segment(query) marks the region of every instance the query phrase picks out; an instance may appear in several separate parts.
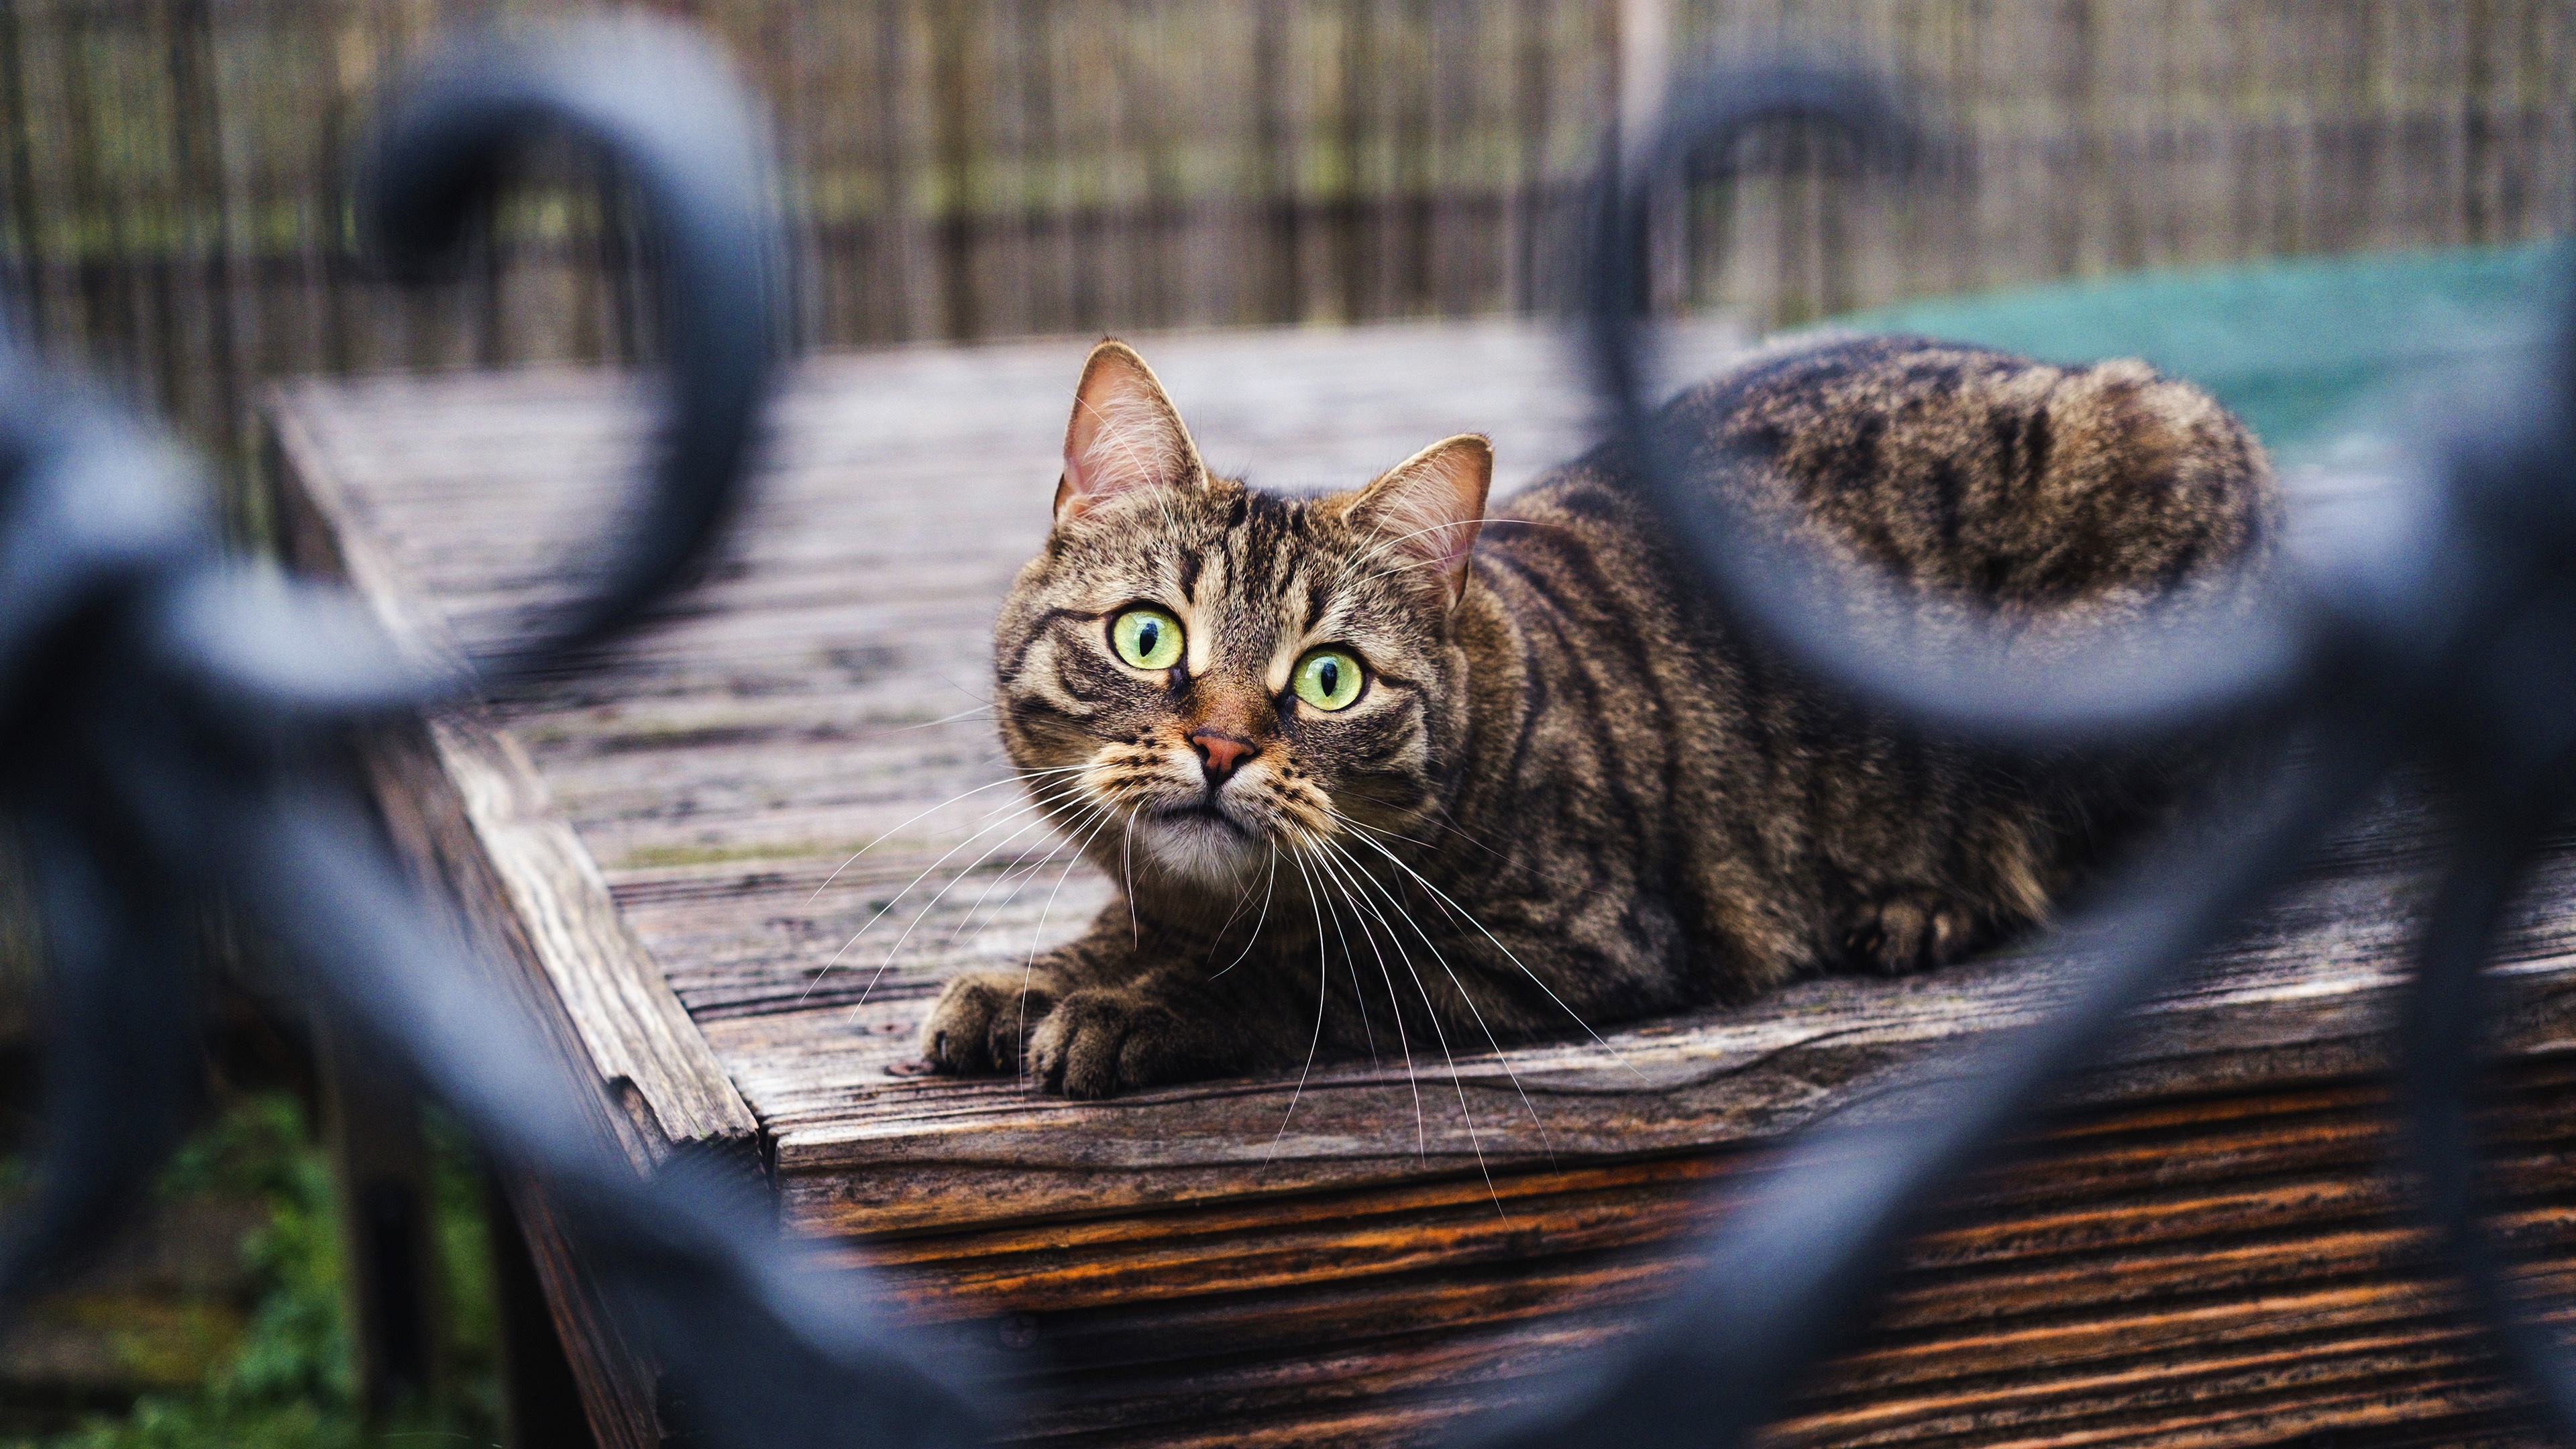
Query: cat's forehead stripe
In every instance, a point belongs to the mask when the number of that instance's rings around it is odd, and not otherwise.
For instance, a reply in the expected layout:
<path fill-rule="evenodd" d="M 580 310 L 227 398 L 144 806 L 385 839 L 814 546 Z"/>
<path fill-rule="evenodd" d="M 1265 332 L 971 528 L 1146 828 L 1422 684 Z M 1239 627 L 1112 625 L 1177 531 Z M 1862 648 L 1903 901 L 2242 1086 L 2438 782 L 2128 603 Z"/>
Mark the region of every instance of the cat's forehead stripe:
<path fill-rule="evenodd" d="M 1185 551 L 1185 597 L 1193 622 L 1186 632 L 1186 666 L 1192 676 L 1206 673 L 1212 655 L 1230 590 L 1243 571 L 1232 552 L 1222 539 L 1213 547 Z"/>

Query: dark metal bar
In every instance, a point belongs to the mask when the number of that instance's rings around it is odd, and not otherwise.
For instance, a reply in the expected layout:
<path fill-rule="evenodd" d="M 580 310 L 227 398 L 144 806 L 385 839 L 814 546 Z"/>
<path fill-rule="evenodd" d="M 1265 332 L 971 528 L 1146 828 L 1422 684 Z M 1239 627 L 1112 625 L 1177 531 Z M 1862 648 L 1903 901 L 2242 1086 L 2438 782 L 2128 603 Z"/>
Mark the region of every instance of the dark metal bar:
<path fill-rule="evenodd" d="M 372 153 L 362 208 L 388 257 L 416 274 L 452 254 L 534 139 L 568 133 L 598 151 L 637 198 L 659 262 L 670 390 L 664 445 L 636 509 L 574 599 L 493 657 L 433 671 L 400 657 L 353 598 L 260 578 L 225 557 L 203 482 L 136 429 L 0 351 L 0 805 L 26 836 L 54 969 L 47 1153 L 38 1191 L 0 1239 L 0 1309 L 21 1301 L 103 1236 L 167 1150 L 186 1114 L 194 997 L 180 943 L 159 927 L 205 891 L 225 892 L 305 967 L 332 1010 L 452 1112 L 503 1170 L 543 1184 L 607 1306 L 654 1344 L 697 1424 L 729 1445 L 969 1444 L 997 1411 L 970 1371 L 862 1309 L 850 1281 L 778 1241 L 759 1193 L 718 1166 L 679 1159 L 647 1178 L 589 1131 L 535 1026 L 491 998 L 388 859 L 345 783 L 324 767 L 349 725 L 505 678 L 567 667 L 640 621 L 706 560 L 737 500 L 769 390 L 782 247 L 751 113 L 712 59 L 669 29 L 627 23 L 463 49 L 393 112 Z M 2522 1322 L 2477 1222 L 2471 1102 L 2486 943 L 2534 832 L 2576 798 L 2576 341 L 2551 358 L 2515 416 L 2450 446 L 2417 513 L 2306 570 L 2119 634 L 2078 668 L 2029 666 L 1999 638 L 1908 649 L 1841 627 L 1855 606 L 1902 614 L 1877 585 L 1770 542 L 1721 485 L 1739 459 L 1692 455 L 1646 404 L 1643 243 L 1652 205 L 1762 125 L 1821 122 L 1867 153 L 1893 154 L 1906 132 L 1879 88 L 1847 72 L 1768 65 L 1681 89 L 1664 133 L 1609 168 L 1592 239 L 1589 331 L 1598 381 L 1644 486 L 1699 564 L 1716 608 L 1865 704 L 1926 727 L 2061 744 L 2261 726 L 2314 747 L 2306 764 L 2277 757 L 2247 816 L 2146 860 L 2072 934 L 2078 963 L 2062 1008 L 1902 1096 L 1903 1112 L 1813 1132 L 1709 1242 L 1710 1261 L 1639 1338 L 1572 1371 L 1540 1405 L 1462 1436 L 1489 1445 L 1743 1443 L 1861 1319 L 1876 1284 L 1937 1186 L 1987 1156 L 2120 1027 L 2123 1015 L 2291 869 L 2339 812 L 2402 761 L 2455 780 L 2464 841 L 2423 946 L 2405 1063 L 2412 1141 L 2433 1217 L 2475 1300 L 2565 1427 L 2576 1427 L 2576 1381 L 2550 1337 Z"/>
<path fill-rule="evenodd" d="M 1936 1201 L 1938 1187 L 1994 1153 L 2013 1129 L 2029 1124 L 2046 1088 L 2094 1060 L 2127 1011 L 2173 978 L 2173 967 L 2213 941 L 2302 857 L 2305 847 L 2378 777 L 2380 760 L 2361 753 L 2337 758 L 2327 769 L 2279 771 L 2260 817 L 2233 829 L 2217 853 L 2174 851 L 2108 893 L 2113 903 L 2073 929 L 2080 966 L 2069 999 L 2048 1019 L 2008 1034 L 1895 1094 L 1905 1106 L 1862 1125 L 1824 1124 L 1797 1142 L 1763 1190 L 1736 1211 L 1706 1245 L 1708 1259 L 1638 1342 L 1567 1372 L 1557 1394 L 1540 1407 L 1468 1433 L 1466 1442 L 1497 1449 L 1549 1446 L 1709 1446 L 1748 1442 L 1802 1373 L 1856 1332 L 1903 1239 Z"/>
<path fill-rule="evenodd" d="M 14 455 L 0 537 L 0 728 L 10 738 L 0 796 L 31 839 L 54 966 L 55 1041 L 43 1183 L 0 1256 L 0 1303 L 34 1290 L 113 1226 L 184 1121 L 194 1029 L 185 957 L 139 924 L 187 919 L 174 905 L 212 888 L 236 899 L 307 972 L 334 1012 L 448 1107 L 504 1169 L 545 1183 L 612 1307 L 649 1337 L 717 1440 L 748 1447 L 845 1443 L 859 1423 L 873 1442 L 956 1446 L 980 1438 L 990 1396 L 968 1398 L 955 1368 L 853 1307 L 849 1282 L 780 1243 L 757 1191 L 714 1167 L 680 1160 L 647 1178 L 588 1131 L 564 1075 L 534 1027 L 494 1000 L 413 896 L 328 761 L 339 730 L 372 711 L 436 700 L 492 675 L 557 667 L 635 621 L 705 558 L 736 498 L 768 391 L 778 227 L 750 109 L 709 54 L 669 28 L 625 23 L 469 48 L 395 113 L 378 148 L 370 193 L 378 242 L 415 267 L 461 236 L 516 154 L 538 136 L 567 129 L 591 144 L 640 195 L 661 249 L 671 382 L 665 445 L 634 524 L 618 535 L 590 590 L 484 669 L 426 673 L 399 658 L 345 595 L 266 582 L 224 556 L 201 483 L 128 424 L 47 384 L 14 354 L 0 355 L 0 431 Z"/>
<path fill-rule="evenodd" d="M 1852 695 L 1934 728 L 2041 744 L 2150 732 L 2255 709 L 2290 696 L 2299 687 L 2299 636 L 2287 611 L 2246 584 L 2247 605 L 2182 611 L 2106 636 L 2089 648 L 2083 664 L 2041 669 L 2012 654 L 2002 636 L 1936 646 L 1886 640 L 1858 620 L 1907 618 L 1913 611 L 1889 590 L 1793 547 L 1708 480 L 1723 475 L 1733 460 L 1691 456 L 1646 406 L 1652 366 L 1642 321 L 1649 295 L 1644 256 L 1652 208 L 1678 178 L 1727 168 L 1738 143 L 1763 129 L 1799 121 L 1838 135 L 1861 160 L 1903 160 L 1915 138 L 1881 87 L 1854 72 L 1789 64 L 1718 73 L 1675 92 L 1664 127 L 1649 141 L 1606 163 L 1588 256 L 1586 325 L 1594 377 L 1618 433 L 1632 446 L 1647 491 L 1690 548 L 1731 620 Z"/>
<path fill-rule="evenodd" d="M 1857 151 L 1901 152 L 1910 135 L 1881 86 L 1845 71 L 1773 65 L 1709 77 L 1677 94 L 1655 141 L 1606 168 L 1589 255 L 1587 326 L 1596 381 L 1645 490 L 1687 547 L 1718 609 L 1860 703 L 1926 728 L 2028 743 L 2093 743 L 2260 725 L 2318 743 L 2313 767 L 2276 780 L 2269 812 L 2196 861 L 2179 852 L 2078 933 L 2099 943 L 2059 1013 L 1982 1054 L 1948 1087 L 1929 1085 L 1899 1130 L 1821 1128 L 1794 1150 L 1780 1175 L 1715 1236 L 1711 1263 L 1642 1341 L 1579 1369 L 1550 1403 L 1477 1438 L 1482 1444 L 1738 1444 L 1756 1432 L 1779 1394 L 1853 1329 L 1915 1208 L 1940 1183 L 1993 1152 L 2049 1085 L 2074 1073 L 2154 981 L 2168 979 L 2312 846 L 2340 810 L 2403 760 L 2466 782 L 2467 843 L 2434 914 L 2416 989 L 2405 1064 L 2414 1158 L 2430 1186 L 2429 1208 L 2474 1298 L 2570 1437 L 2576 1437 L 2576 1378 L 2551 1336 L 2524 1321 L 2476 1224 L 2470 1102 L 2480 1025 L 2477 986 L 2496 916 L 2537 829 L 2576 799 L 2576 465 L 2576 315 L 2513 409 L 2448 443 L 2421 507 L 2396 528 L 2275 581 L 2247 578 L 2222 601 L 2108 635 L 2077 664 L 2028 665 L 1998 636 L 1891 644 L 1847 621 L 1907 614 L 1888 587 L 1778 542 L 1734 502 L 1725 476 L 1754 460 L 1693 454 L 1648 404 L 1643 245 L 1651 205 L 1679 179 L 1724 168 L 1744 136 L 1789 121 L 1836 132 Z"/>

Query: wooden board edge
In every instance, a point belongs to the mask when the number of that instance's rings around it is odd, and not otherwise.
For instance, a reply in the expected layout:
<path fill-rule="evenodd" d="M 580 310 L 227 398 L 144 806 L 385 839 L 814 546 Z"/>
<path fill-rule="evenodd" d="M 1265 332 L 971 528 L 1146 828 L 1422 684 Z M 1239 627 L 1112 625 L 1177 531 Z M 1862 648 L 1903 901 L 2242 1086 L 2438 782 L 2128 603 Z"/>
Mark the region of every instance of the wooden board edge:
<path fill-rule="evenodd" d="M 517 741 L 476 711 L 462 709 L 429 721 L 426 732 L 444 782 L 480 848 L 532 956 L 553 986 L 593 1068 L 658 1137 L 676 1146 L 752 1149 L 759 1135 L 758 1121 L 648 951 L 621 917 L 596 861 L 568 823 L 553 813 L 541 781 Z"/>
<path fill-rule="evenodd" d="M 1467 1079 L 1495 1121 L 1471 1140 L 1453 1124 L 1431 1132 L 1428 1171 L 1411 1134 L 1401 1143 L 1357 1144 L 1341 1155 L 1309 1155 L 1293 1133 L 1275 1138 L 1291 1089 L 1283 1084 L 1233 1096 L 1098 1108 L 1136 1116 L 1116 1136 L 1079 1139 L 1089 1151 L 1078 1159 L 1065 1153 L 1065 1120 L 1057 1103 L 1024 1116 L 962 1120 L 954 1132 L 839 1142 L 780 1140 L 772 1150 L 783 1219 L 795 1233 L 829 1238 L 927 1235 L 1211 1206 L 1240 1199 L 1385 1188 L 1452 1176 L 1539 1173 L 1664 1157 L 1767 1148 L 1825 1120 L 1897 1116 L 1937 1061 L 1971 1055 L 1978 1036 L 1875 1044 L 1837 1043 L 1772 1054 L 1750 1071 L 1723 1074 L 1681 1090 L 1637 1090 L 1628 1120 L 1584 1133 L 1508 1131 L 1517 1102 L 1505 1081 Z M 2054 1085 L 2033 1114 L 2384 1080 L 2394 1011 L 2402 1009 L 2402 985 L 2394 981 L 2341 998 L 2298 1002 L 2200 1000 L 2192 1010 L 2137 1015 L 2097 1068 Z M 2497 1061 L 2537 1062 L 2576 1055 L 2576 971 L 2506 971 L 2496 974 Z M 1215 1130 L 1239 1139 L 1238 1149 L 1175 1163 L 1157 1142 Z M 1711 1118 L 1733 1119 L 1729 1130 L 1711 1133 Z M 1354 1120 L 1383 1119 L 1385 1111 L 1357 1110 Z M 1393 1099 L 1400 1084 L 1374 1090 Z"/>
<path fill-rule="evenodd" d="M 381 732 L 366 749 L 380 807 L 411 822 L 415 872 L 448 888 L 472 909 L 508 911 L 508 929 L 475 932 L 477 945 L 503 947 L 528 976 L 549 988 L 533 1002 L 577 1071 L 600 1086 L 628 1121 L 613 1123 L 621 1144 L 647 1168 L 673 1150 L 711 1148 L 730 1155 L 756 1152 L 759 1123 L 646 949 L 622 920 L 597 865 L 571 828 L 551 811 L 533 767 L 515 740 L 470 706 L 408 731 Z M 341 579 L 357 589 L 395 636 L 426 655 L 455 657 L 455 641 L 367 536 L 284 387 L 263 399 L 278 538 L 289 565 L 300 572 Z"/>
<path fill-rule="evenodd" d="M 556 1333 L 565 1350 L 584 1415 L 601 1449 L 664 1449 L 669 1439 L 657 1405 L 659 1374 L 602 1305 L 543 1191 L 521 1178 L 503 1185 L 519 1224 Z"/>

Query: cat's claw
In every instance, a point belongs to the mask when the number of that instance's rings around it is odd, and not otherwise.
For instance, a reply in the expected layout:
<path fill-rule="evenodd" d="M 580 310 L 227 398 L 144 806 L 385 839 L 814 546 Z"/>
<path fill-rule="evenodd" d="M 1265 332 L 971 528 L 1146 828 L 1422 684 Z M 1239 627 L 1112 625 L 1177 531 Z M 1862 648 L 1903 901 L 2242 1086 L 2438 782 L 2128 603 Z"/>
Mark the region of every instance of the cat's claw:
<path fill-rule="evenodd" d="M 1946 965 L 1967 955 L 1974 946 L 1974 920 L 1965 908 L 1927 895 L 1907 894 L 1862 904 L 1846 920 L 1843 943 L 1849 962 L 1887 976 L 1900 975 Z"/>
<path fill-rule="evenodd" d="M 1043 987 L 1030 984 L 1025 974 L 1005 972 L 970 972 L 949 980 L 920 1031 L 919 1044 L 923 1060 L 938 1072 L 962 1075 L 1014 1072 L 1020 1068 L 1026 1038 L 1054 1010 L 1054 996 Z"/>
<path fill-rule="evenodd" d="M 1077 1099 L 1097 1099 L 1174 1078 L 1175 1046 L 1187 1029 L 1177 1012 L 1140 992 L 1126 989 L 1086 989 L 1069 993 L 1034 1031 L 1030 1043 L 1030 1066 L 1035 1079 L 1047 1088 Z"/>

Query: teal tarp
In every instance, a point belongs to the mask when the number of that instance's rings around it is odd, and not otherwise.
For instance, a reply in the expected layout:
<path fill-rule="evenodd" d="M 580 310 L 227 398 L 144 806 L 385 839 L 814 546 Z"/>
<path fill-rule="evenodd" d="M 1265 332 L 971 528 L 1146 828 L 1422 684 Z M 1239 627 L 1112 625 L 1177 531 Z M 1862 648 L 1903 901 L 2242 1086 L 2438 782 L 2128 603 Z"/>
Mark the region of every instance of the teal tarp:
<path fill-rule="evenodd" d="M 2537 344 L 2576 253 L 2558 244 L 2276 262 L 2212 271 L 2145 273 L 2080 283 L 1903 304 L 1835 318 L 1827 325 L 1871 331 L 1904 331 L 1995 346 L 2065 363 L 2135 355 L 2208 388 L 2249 422 L 2277 455 L 2304 452 L 2355 423 L 2359 409 L 2375 398 L 2397 396 L 2509 357 Z"/>

